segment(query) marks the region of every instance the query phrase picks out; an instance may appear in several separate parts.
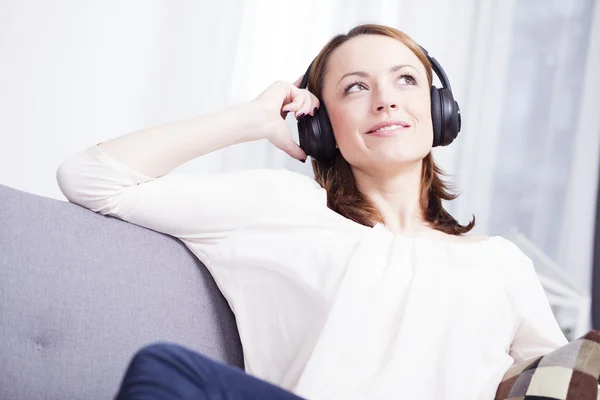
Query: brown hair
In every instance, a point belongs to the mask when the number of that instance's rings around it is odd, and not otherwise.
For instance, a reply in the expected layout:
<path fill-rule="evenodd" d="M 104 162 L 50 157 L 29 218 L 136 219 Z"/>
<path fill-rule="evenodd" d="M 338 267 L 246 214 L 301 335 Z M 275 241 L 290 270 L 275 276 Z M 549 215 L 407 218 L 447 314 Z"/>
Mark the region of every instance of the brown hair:
<path fill-rule="evenodd" d="M 313 159 L 312 163 L 315 179 L 327 192 L 328 207 L 345 217 L 366 226 L 373 226 L 377 223 L 384 223 L 382 216 L 371 201 L 362 193 L 357 188 L 353 174 L 349 164 L 338 151 L 334 159 L 327 162 L 320 162 Z M 475 226 L 475 217 L 465 226 L 458 223 L 442 206 L 442 200 L 453 200 L 459 196 L 451 192 L 449 184 L 442 180 L 443 171 L 435 164 L 431 151 L 423 160 L 421 178 L 421 185 L 420 206 L 425 220 L 433 229 L 454 235 L 460 235 L 468 232 Z M 365 24 L 354 27 L 346 34 L 337 35 L 323 48 L 314 61 L 309 74 L 308 85 L 309 90 L 322 100 L 323 82 L 328 60 L 333 51 L 348 40 L 359 35 L 371 34 L 387 36 L 398 40 L 407 46 L 418 58 L 426 69 L 429 86 L 432 86 L 432 71 L 431 64 L 427 57 L 416 42 L 406 34 L 393 28 L 375 24 Z"/>

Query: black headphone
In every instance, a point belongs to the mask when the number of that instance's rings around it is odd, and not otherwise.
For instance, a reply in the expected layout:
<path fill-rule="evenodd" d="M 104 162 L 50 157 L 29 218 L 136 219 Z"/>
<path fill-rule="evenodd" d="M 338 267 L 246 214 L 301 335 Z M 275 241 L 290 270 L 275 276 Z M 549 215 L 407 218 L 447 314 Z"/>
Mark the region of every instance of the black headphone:
<path fill-rule="evenodd" d="M 450 145 L 457 136 L 461 127 L 461 118 L 459 105 L 454 99 L 449 81 L 442 67 L 425 49 L 421 47 L 431 64 L 433 70 L 440 80 L 443 86 L 440 90 L 432 85 L 431 92 L 431 111 L 433 127 L 433 147 Z M 307 155 L 318 161 L 331 161 L 336 155 L 336 145 L 332 127 L 324 104 L 322 101 L 314 116 L 307 114 L 298 120 L 299 145 Z M 301 81 L 300 88 L 307 88 L 309 73 L 314 61 L 309 66 Z"/>

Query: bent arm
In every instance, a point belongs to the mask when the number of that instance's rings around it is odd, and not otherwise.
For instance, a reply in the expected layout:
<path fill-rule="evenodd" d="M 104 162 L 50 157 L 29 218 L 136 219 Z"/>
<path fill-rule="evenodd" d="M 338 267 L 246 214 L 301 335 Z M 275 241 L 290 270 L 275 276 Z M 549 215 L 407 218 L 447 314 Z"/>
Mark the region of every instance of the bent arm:
<path fill-rule="evenodd" d="M 156 231 L 194 242 L 203 247 L 204 251 L 209 251 L 229 233 L 247 223 L 259 207 L 263 207 L 271 201 L 273 189 L 280 189 L 284 172 L 272 170 L 239 171 L 223 174 L 193 176 L 168 172 L 189 160 L 235 143 L 261 138 L 261 112 L 249 103 L 196 118 L 133 132 L 109 141 L 89 147 L 72 155 L 62 162 L 57 171 L 57 181 L 62 192 L 69 201 L 104 215 L 112 216 Z"/>
<path fill-rule="evenodd" d="M 542 285 L 536 273 L 534 266 L 530 259 L 524 257 L 515 280 L 514 296 L 520 319 L 511 347 L 510 354 L 517 362 L 541 355 L 545 355 L 568 343 L 567 339 L 561 329 L 554 315 Z"/>
<path fill-rule="evenodd" d="M 264 138 L 266 118 L 262 109 L 253 102 L 247 102 L 216 112 L 185 120 L 169 123 L 132 132 L 99 144 L 98 147 L 103 151 L 129 167 L 149 177 L 159 177 L 164 175 L 183 164 L 193 159 L 234 144 L 257 140 Z"/>

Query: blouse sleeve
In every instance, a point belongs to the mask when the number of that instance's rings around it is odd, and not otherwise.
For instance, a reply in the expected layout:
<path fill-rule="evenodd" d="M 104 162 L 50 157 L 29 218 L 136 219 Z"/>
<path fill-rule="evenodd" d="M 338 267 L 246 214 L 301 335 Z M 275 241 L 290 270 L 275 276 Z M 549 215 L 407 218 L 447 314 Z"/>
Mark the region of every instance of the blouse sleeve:
<path fill-rule="evenodd" d="M 101 214 L 113 217 L 188 241 L 201 244 L 200 248 L 206 255 L 231 232 L 247 223 L 260 207 L 268 207 L 270 202 L 278 200 L 272 196 L 275 188 L 279 194 L 289 189 L 284 185 L 292 185 L 289 175 L 294 174 L 283 170 L 248 170 L 202 176 L 171 173 L 158 178 L 149 177 L 127 166 L 94 145 L 73 155 L 62 162 L 57 171 L 57 181 L 62 192 L 69 201 Z"/>
<path fill-rule="evenodd" d="M 514 286 L 513 297 L 517 313 L 518 322 L 515 334 L 510 347 L 510 355 L 517 362 L 538 356 L 547 354 L 564 345 L 568 342 L 554 315 L 542 285 L 531 260 L 521 252 L 514 265 L 517 269 L 512 269 L 514 275 L 512 281 Z"/>

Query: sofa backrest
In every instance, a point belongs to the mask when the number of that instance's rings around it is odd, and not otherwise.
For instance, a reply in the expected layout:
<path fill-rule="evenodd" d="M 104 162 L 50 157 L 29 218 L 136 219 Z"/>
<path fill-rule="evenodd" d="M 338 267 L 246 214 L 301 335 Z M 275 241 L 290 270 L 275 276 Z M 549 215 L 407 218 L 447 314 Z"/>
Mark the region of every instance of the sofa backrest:
<path fill-rule="evenodd" d="M 108 399 L 115 395 L 126 367 L 133 354 L 143 346 L 158 341 L 175 342 L 232 365 L 243 366 L 242 352 L 233 314 L 207 270 L 179 240 L 109 217 L 105 217 L 73 204 L 28 193 L 0 185 L 0 399 Z"/>

